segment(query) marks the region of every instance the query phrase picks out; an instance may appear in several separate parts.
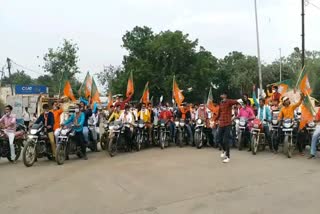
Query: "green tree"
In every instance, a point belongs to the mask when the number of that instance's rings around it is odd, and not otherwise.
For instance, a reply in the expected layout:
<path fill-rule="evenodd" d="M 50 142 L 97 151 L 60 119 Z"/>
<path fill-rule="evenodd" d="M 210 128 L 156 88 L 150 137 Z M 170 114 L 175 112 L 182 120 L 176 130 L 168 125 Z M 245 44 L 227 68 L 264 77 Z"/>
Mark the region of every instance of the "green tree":
<path fill-rule="evenodd" d="M 4 77 L 2 81 L 3 86 L 4 85 L 7 85 L 11 83 L 14 85 L 29 85 L 34 84 L 34 80 L 27 74 L 26 74 L 24 70 L 17 70 L 17 72 L 13 73 L 12 74 L 10 78 L 8 77 Z"/>
<path fill-rule="evenodd" d="M 62 46 L 55 49 L 49 48 L 48 53 L 45 54 L 44 58 L 45 64 L 43 68 L 47 72 L 51 79 L 47 79 L 48 81 L 46 85 L 49 85 L 51 90 L 51 94 L 57 94 L 62 91 L 66 80 L 76 81 L 75 74 L 80 72 L 77 64 L 79 60 L 77 53 L 78 52 L 78 48 L 77 44 L 71 41 L 64 39 Z"/>

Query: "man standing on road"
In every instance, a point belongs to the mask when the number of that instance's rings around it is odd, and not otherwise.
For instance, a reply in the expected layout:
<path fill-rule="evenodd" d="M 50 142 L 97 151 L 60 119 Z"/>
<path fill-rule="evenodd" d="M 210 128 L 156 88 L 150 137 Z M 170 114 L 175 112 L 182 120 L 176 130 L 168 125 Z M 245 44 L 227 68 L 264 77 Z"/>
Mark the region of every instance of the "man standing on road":
<path fill-rule="evenodd" d="M 29 129 L 29 125 L 31 120 L 31 116 L 28 110 L 28 107 L 25 107 L 25 110 L 22 116 L 23 116 L 24 124 L 26 127 L 28 131 Z"/>
<path fill-rule="evenodd" d="M 317 150 L 317 144 L 319 143 L 320 133 L 320 125 L 318 124 L 316 127 L 316 129 L 314 133 L 313 133 L 311 145 L 310 154 L 309 159 L 311 159 L 315 158 Z M 319 123 L 320 122 L 320 109 L 319 109 L 317 114 L 315 118 L 315 122 Z"/>
<path fill-rule="evenodd" d="M 232 106 L 238 103 L 236 100 L 231 100 L 227 99 L 227 93 L 223 92 L 220 96 L 222 100 L 219 107 L 219 122 L 218 137 L 218 141 L 219 143 L 222 147 L 223 151 L 221 155 L 222 160 L 223 158 L 223 163 L 227 163 L 230 162 L 230 146 L 229 141 L 231 129 L 232 121 Z"/>

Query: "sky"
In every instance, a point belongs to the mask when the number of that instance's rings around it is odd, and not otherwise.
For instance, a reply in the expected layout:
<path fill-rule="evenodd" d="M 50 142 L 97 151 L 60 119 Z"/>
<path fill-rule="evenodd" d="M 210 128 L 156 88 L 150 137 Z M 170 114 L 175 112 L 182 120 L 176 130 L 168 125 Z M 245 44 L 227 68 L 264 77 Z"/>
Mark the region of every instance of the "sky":
<path fill-rule="evenodd" d="M 169 30 L 179 30 L 189 34 L 191 39 L 199 39 L 199 45 L 204 47 L 217 57 L 221 58 L 233 51 L 239 51 L 251 55 L 257 55 L 257 48 L 255 28 L 254 0 L 103 0 L 57 0 L 53 1 L 35 0 L 0 0 L 0 69 L 5 64 L 7 56 L 18 64 L 30 69 L 26 73 L 35 77 L 43 74 L 43 62 L 42 58 L 49 48 L 55 48 L 62 44 L 64 38 L 72 40 L 78 44 L 79 50 L 79 66 L 82 72 L 78 79 L 84 79 L 85 74 L 88 70 L 93 74 L 102 70 L 104 65 L 120 65 L 126 52 L 122 47 L 122 36 L 136 26 L 147 26 L 152 28 L 154 32 Z M 263 62 L 271 62 L 279 57 L 279 47 L 284 57 L 293 51 L 293 47 L 301 47 L 301 0 L 257 0 L 260 37 L 261 58 Z M 309 0 L 306 7 L 306 50 L 320 50 L 320 30 L 319 26 L 320 18 L 320 0 Z"/>

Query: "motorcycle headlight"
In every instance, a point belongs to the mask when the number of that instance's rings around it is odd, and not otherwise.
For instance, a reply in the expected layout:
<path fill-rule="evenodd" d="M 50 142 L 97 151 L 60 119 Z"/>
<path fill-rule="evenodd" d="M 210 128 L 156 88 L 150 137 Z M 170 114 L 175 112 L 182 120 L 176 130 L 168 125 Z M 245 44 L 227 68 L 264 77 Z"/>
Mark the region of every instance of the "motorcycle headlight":
<path fill-rule="evenodd" d="M 202 120 L 200 119 L 198 119 L 197 122 L 198 125 L 202 124 Z"/>
<path fill-rule="evenodd" d="M 114 126 L 109 126 L 109 129 L 112 130 L 114 129 Z"/>
<path fill-rule="evenodd" d="M 246 122 L 242 120 L 239 122 L 240 127 L 241 126 L 245 126 L 246 124 Z"/>
<path fill-rule="evenodd" d="M 308 125 L 308 127 L 312 127 L 311 128 L 315 127 L 315 122 L 309 122 Z"/>
<path fill-rule="evenodd" d="M 175 125 L 178 126 L 179 126 L 179 121 L 175 121 Z"/>
<path fill-rule="evenodd" d="M 183 126 L 186 124 L 184 122 L 180 122 L 180 126 L 184 127 Z"/>
<path fill-rule="evenodd" d="M 273 125 L 277 125 L 278 124 L 278 120 L 274 119 L 273 118 L 272 123 Z"/>
<path fill-rule="evenodd" d="M 161 123 L 161 127 L 164 127 L 165 125 L 165 123 Z"/>
<path fill-rule="evenodd" d="M 259 128 L 259 124 L 254 124 L 254 128 L 258 129 Z"/>
<path fill-rule="evenodd" d="M 116 125 L 112 128 L 116 130 L 120 128 L 120 126 L 118 125 Z"/>
<path fill-rule="evenodd" d="M 144 128 L 144 124 L 140 123 L 139 126 L 139 128 Z"/>
<path fill-rule="evenodd" d="M 30 132 L 31 135 L 35 135 L 37 133 L 37 129 L 31 129 Z"/>
<path fill-rule="evenodd" d="M 108 129 L 106 128 L 108 128 L 108 124 L 104 124 L 104 128 Z"/>
<path fill-rule="evenodd" d="M 291 128 L 292 127 L 292 123 L 285 123 L 283 124 L 284 128 Z"/>
<path fill-rule="evenodd" d="M 64 129 L 66 130 L 61 130 L 61 135 L 67 135 L 68 131 L 69 130 Z"/>

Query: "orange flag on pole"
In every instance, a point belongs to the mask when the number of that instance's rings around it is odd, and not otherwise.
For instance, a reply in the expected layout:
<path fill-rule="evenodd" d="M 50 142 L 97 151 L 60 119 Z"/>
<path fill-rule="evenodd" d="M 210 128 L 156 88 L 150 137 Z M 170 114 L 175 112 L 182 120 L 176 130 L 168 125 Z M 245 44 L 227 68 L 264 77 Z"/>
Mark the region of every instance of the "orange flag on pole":
<path fill-rule="evenodd" d="M 133 75 L 132 71 L 131 70 L 130 75 L 128 81 L 126 95 L 126 97 L 129 97 L 133 95 L 134 91 Z"/>
<path fill-rule="evenodd" d="M 306 73 L 300 83 L 300 89 L 302 93 L 306 95 L 310 95 L 312 92 L 312 88 L 311 90 L 309 79 L 307 74 Z"/>
<path fill-rule="evenodd" d="M 74 102 L 76 101 L 76 100 L 73 93 L 70 82 L 68 81 L 67 81 L 64 88 L 64 96 L 68 97 L 69 98 Z"/>
<path fill-rule="evenodd" d="M 148 104 L 149 102 L 149 82 L 147 82 L 144 89 L 143 94 L 140 100 L 141 104 L 142 103 Z"/>
<path fill-rule="evenodd" d="M 108 99 L 108 104 L 107 109 L 110 109 L 112 104 L 113 104 L 113 101 L 112 94 L 113 93 L 109 92 Z"/>
<path fill-rule="evenodd" d="M 175 101 L 178 105 L 179 106 L 180 106 L 184 99 L 184 97 L 180 89 L 179 88 L 174 75 L 173 80 L 173 96 L 175 100 Z"/>

